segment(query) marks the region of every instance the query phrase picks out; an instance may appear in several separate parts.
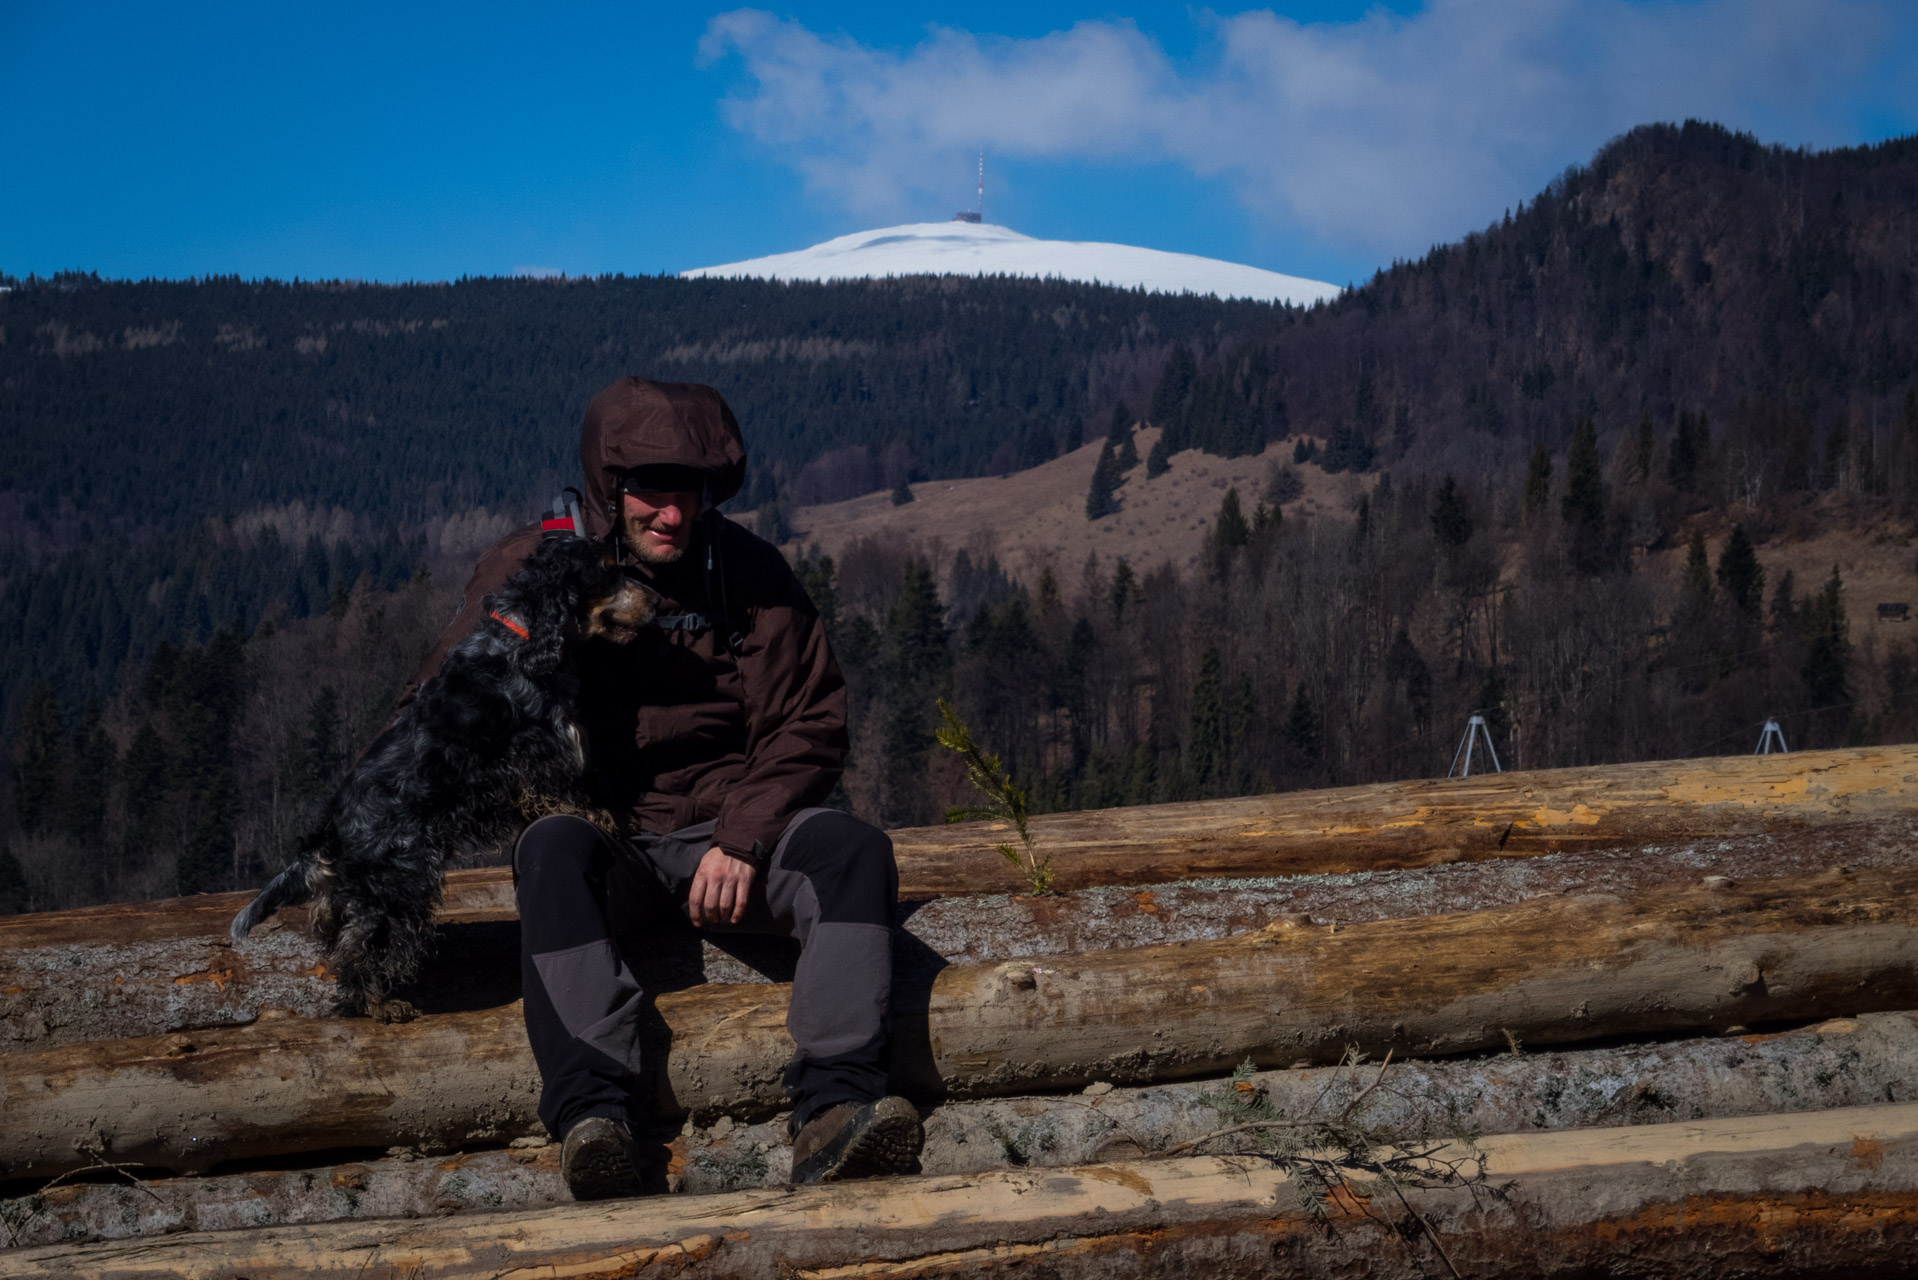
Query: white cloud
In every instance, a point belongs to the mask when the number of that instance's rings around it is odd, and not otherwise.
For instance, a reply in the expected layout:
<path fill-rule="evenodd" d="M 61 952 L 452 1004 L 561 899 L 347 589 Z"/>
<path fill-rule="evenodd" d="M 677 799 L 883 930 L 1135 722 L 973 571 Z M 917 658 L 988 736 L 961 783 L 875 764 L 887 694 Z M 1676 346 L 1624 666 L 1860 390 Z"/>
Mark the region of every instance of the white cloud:
<path fill-rule="evenodd" d="M 1797 145 L 1851 142 L 1865 112 L 1913 108 L 1898 75 L 1884 75 L 1896 30 L 1910 25 L 1898 0 L 1704 0 L 1700 3 L 1633 3 L 1626 0 L 1438 0 L 1410 18 L 1377 11 L 1354 23 L 1304 25 L 1267 11 L 1202 16 L 1209 40 L 1201 58 L 1181 66 L 1129 21 L 1088 21 L 1037 39 L 1014 40 L 937 27 L 904 53 L 875 49 L 749 9 L 713 18 L 700 47 L 707 62 L 737 55 L 748 86 L 724 104 L 731 125 L 787 155 L 812 188 L 862 217 L 895 218 L 947 204 L 973 150 L 1028 161 L 1172 164 L 1226 183 L 1254 216 L 1271 227 L 1299 227 L 1329 243 L 1384 256 L 1414 254 L 1483 222 L 1616 134 L 1645 121 L 1706 117 Z"/>

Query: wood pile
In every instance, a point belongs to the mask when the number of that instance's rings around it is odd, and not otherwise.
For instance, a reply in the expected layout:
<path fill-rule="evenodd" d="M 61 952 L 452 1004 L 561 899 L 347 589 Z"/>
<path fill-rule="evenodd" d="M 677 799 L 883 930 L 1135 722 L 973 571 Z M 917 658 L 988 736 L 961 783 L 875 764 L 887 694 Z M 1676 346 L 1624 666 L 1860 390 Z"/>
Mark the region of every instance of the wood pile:
<path fill-rule="evenodd" d="M 538 1083 L 519 1020 L 511 888 L 498 870 L 456 872 L 416 1022 L 391 1026 L 329 1014 L 328 977 L 294 912 L 237 948 L 223 934 L 243 894 L 0 919 L 0 1246 L 0 1273 L 264 1275 L 331 1269 L 420 1276 L 550 1268 L 593 1274 L 791 1274 L 1170 1273 L 1574 1274 L 1616 1246 L 1642 1270 L 1728 1274 L 1780 1264 L 1813 1274 L 1888 1267 L 1918 1240 L 1918 775 L 1918 747 L 1569 769 L 1060 815 L 1033 822 L 1067 892 L 1021 896 L 986 824 L 893 832 L 903 875 L 894 1086 L 931 1108 L 924 1176 L 904 1182 L 788 1191 L 780 1093 L 789 949 L 656 937 L 640 961 L 659 994 L 654 1032 L 662 1195 L 609 1206 L 572 1206 L 533 1112 Z"/>

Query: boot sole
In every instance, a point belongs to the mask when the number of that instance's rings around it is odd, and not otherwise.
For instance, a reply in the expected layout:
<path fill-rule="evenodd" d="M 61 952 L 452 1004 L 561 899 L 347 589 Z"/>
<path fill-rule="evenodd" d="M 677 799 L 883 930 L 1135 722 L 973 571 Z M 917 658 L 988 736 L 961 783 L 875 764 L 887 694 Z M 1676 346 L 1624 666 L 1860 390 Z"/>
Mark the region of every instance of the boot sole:
<path fill-rule="evenodd" d="M 585 1145 L 577 1152 L 565 1174 L 568 1188 L 576 1202 L 634 1196 L 639 1190 L 638 1168 L 632 1154 L 614 1139 Z"/>
<path fill-rule="evenodd" d="M 816 1166 L 807 1182 L 825 1182 L 876 1176 L 901 1175 L 915 1172 L 924 1134 L 916 1110 L 902 1099 L 888 1097 L 874 1104 L 873 1116 L 862 1126 L 851 1126 L 842 1144 L 830 1144 L 809 1162 Z"/>

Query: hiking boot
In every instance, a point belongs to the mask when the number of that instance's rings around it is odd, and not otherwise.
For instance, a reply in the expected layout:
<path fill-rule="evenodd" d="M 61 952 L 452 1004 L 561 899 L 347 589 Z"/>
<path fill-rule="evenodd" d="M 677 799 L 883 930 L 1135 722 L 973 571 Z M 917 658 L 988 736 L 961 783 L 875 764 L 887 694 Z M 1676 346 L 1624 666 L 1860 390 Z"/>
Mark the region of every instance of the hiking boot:
<path fill-rule="evenodd" d="M 842 1103 L 809 1120 L 794 1139 L 791 1181 L 798 1184 L 915 1172 L 924 1134 L 916 1109 L 902 1097 L 890 1096 L 868 1104 Z"/>
<path fill-rule="evenodd" d="M 640 1191 L 637 1145 L 628 1127 L 617 1120 L 601 1116 L 589 1116 L 576 1123 L 568 1132 L 563 1144 L 560 1163 L 562 1176 L 575 1200 L 583 1201 L 634 1195 Z"/>

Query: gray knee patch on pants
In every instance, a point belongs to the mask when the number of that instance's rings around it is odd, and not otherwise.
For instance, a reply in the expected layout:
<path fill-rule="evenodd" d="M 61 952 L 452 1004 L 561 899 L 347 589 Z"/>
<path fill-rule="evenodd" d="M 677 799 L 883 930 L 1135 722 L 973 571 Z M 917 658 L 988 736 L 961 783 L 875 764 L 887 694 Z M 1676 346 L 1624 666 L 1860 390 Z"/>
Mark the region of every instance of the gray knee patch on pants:
<path fill-rule="evenodd" d="M 892 930 L 874 925 L 822 921 L 813 926 L 795 976 L 793 1001 L 789 1009 L 788 1028 L 799 1054 L 808 1058 L 825 1058 L 850 1052 L 877 1041 L 885 1025 L 890 983 L 884 979 L 852 982 L 834 981 L 833 974 L 890 975 Z"/>
<path fill-rule="evenodd" d="M 636 1072 L 639 1068 L 638 1022 L 640 988 L 610 940 L 600 939 L 574 947 L 531 957 L 553 1009 L 570 1035 Z"/>

